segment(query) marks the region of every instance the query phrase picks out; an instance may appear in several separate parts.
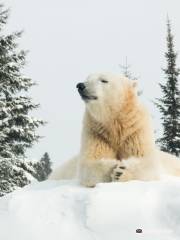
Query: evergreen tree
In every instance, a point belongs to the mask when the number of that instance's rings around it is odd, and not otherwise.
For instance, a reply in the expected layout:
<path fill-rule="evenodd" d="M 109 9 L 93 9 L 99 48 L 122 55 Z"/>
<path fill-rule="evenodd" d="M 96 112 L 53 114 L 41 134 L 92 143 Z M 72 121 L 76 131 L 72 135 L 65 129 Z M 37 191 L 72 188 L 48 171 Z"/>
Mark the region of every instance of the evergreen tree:
<path fill-rule="evenodd" d="M 125 63 L 124 65 L 119 65 L 121 69 L 123 75 L 128 78 L 133 80 L 137 80 L 137 78 L 133 76 L 130 69 L 131 69 L 131 65 L 128 64 L 127 58 L 126 56 Z"/>
<path fill-rule="evenodd" d="M 159 138 L 157 142 L 159 143 L 162 150 L 173 154 L 177 156 L 180 154 L 180 92 L 178 88 L 178 78 L 180 73 L 180 69 L 176 65 L 177 54 L 174 49 L 174 41 L 173 43 L 174 38 L 171 32 L 171 25 L 169 19 L 167 21 L 167 53 L 166 51 L 165 56 L 167 63 L 167 68 L 163 69 L 165 76 L 166 81 L 165 84 L 159 84 L 161 88 L 163 96 L 157 99 L 156 105 L 159 109 L 162 115 L 161 119 L 163 127 L 163 133 L 161 138 Z"/>
<path fill-rule="evenodd" d="M 8 11 L 4 9 L 3 5 L 0 5 L 0 63 L 0 157 L 10 157 L 14 154 L 15 156 L 24 155 L 27 148 L 31 147 L 33 143 L 39 139 L 39 136 L 34 132 L 43 122 L 34 118 L 29 116 L 29 112 L 37 108 L 39 104 L 34 104 L 29 96 L 25 94 L 34 84 L 31 79 L 24 76 L 22 70 L 25 64 L 26 52 L 22 50 L 18 50 L 18 46 L 17 41 L 21 36 L 21 32 L 17 32 L 7 35 L 3 35 L 2 28 L 6 25 L 8 17 Z"/>
<path fill-rule="evenodd" d="M 119 65 L 121 69 L 123 75 L 129 79 L 137 81 L 138 79 L 138 78 L 133 76 L 131 70 L 130 71 L 131 65 L 129 65 L 127 61 L 127 57 L 126 56 L 126 60 L 124 65 Z M 143 91 L 142 90 L 138 90 L 138 93 L 137 91 L 138 96 L 142 95 Z"/>
<path fill-rule="evenodd" d="M 27 52 L 23 50 L 19 50 L 18 41 L 22 34 L 21 32 L 16 32 L 9 34 L 5 34 L 3 30 L 7 23 L 9 12 L 1 3 L 0 5 L 0 191 L 2 195 L 15 189 L 15 188 L 23 186 L 30 182 L 30 178 L 26 176 L 31 174 L 31 180 L 33 171 L 27 170 L 32 167 L 24 162 L 26 149 L 31 147 L 40 138 L 36 131 L 39 126 L 43 124 L 43 121 L 32 117 L 28 114 L 35 109 L 40 105 L 33 103 L 31 98 L 27 95 L 29 88 L 35 84 L 30 78 L 24 76 L 22 72 L 26 62 L 25 60 Z"/>
<path fill-rule="evenodd" d="M 13 191 L 19 188 L 23 187 L 28 184 L 33 180 L 35 180 L 35 178 L 33 177 L 35 173 L 35 170 L 32 163 L 24 160 L 22 159 L 13 159 L 1 158 L 0 161 L 0 197 L 4 196 L 4 195 Z"/>
<path fill-rule="evenodd" d="M 38 181 L 42 181 L 46 180 L 52 171 L 51 165 L 52 167 L 52 163 L 51 161 L 48 153 L 46 152 L 40 160 L 40 161 L 34 164 L 35 172 L 34 176 Z"/>

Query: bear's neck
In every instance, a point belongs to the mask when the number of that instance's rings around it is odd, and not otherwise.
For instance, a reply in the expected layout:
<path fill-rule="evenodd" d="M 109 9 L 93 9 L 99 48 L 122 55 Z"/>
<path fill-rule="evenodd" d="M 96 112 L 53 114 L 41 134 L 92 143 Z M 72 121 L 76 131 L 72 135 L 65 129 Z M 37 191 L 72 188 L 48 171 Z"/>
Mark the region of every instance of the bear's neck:
<path fill-rule="evenodd" d="M 147 152 L 154 148 L 154 135 L 153 130 L 151 124 L 151 117 L 142 104 L 136 101 L 135 102 L 133 98 L 129 98 L 131 99 L 126 100 L 119 111 L 115 113 L 111 113 L 109 120 L 105 122 L 100 122 L 96 120 L 88 113 L 87 114 L 90 123 L 88 127 L 92 135 L 99 138 L 103 141 L 110 145 L 117 153 L 117 158 L 121 159 L 122 158 L 127 158 L 133 156 L 141 156 L 146 155 Z M 143 142 L 147 138 L 151 140 L 144 144 Z M 128 146 L 127 145 L 131 146 L 130 151 Z M 128 152 L 127 153 L 126 148 L 128 148 Z"/>

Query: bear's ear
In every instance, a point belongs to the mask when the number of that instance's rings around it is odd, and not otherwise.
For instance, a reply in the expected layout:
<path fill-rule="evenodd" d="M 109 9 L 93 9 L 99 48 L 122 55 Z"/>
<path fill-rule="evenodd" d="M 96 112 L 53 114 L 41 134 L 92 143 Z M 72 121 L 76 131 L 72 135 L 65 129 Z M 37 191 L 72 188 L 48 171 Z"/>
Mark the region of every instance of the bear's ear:
<path fill-rule="evenodd" d="M 132 80 L 132 86 L 134 90 L 134 92 L 138 95 L 136 96 L 140 96 L 142 93 L 142 91 L 138 91 L 138 81 L 136 80 Z"/>
<path fill-rule="evenodd" d="M 137 89 L 138 85 L 138 81 L 136 80 L 132 80 L 132 87 L 136 89 Z"/>

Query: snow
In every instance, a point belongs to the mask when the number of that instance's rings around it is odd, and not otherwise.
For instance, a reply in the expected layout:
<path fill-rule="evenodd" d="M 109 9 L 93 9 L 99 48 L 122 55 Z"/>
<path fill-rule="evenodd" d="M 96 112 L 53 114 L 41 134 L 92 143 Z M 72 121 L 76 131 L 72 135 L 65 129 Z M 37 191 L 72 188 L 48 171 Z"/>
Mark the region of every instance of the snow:
<path fill-rule="evenodd" d="M 76 181 L 47 181 L 39 183 L 35 183 L 7 195 L 0 199 L 0 239 L 5 240 L 12 240 L 16 239 L 21 240 L 72 240 L 76 239 L 81 240 L 108 240 L 112 239 L 133 240 L 150 240 L 154 239 L 161 240 L 178 240 L 180 235 L 180 178 L 171 178 L 159 181 L 149 182 L 132 181 L 124 183 L 105 183 L 99 184 L 94 188 L 87 188 L 80 186 Z M 142 229 L 142 233 L 136 233 L 136 229 Z"/>

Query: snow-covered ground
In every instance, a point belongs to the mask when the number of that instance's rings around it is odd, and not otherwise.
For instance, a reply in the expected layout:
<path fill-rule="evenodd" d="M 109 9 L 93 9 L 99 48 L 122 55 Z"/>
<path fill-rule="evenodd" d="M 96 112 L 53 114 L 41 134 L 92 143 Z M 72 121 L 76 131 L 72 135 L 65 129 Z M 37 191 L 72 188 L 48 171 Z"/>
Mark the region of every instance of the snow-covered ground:
<path fill-rule="evenodd" d="M 35 183 L 4 197 L 0 199 L 0 240 L 91 240 L 108 240 L 112 239 L 121 240 L 134 240 L 138 239 L 153 240 L 180 240 L 180 179 L 175 178 L 153 182 L 147 182 L 133 181 L 125 183 L 112 183 L 100 184 L 93 188 L 85 188 L 72 181 L 47 181 L 40 183 Z M 136 229 L 142 229 L 142 233 L 136 233 Z"/>

